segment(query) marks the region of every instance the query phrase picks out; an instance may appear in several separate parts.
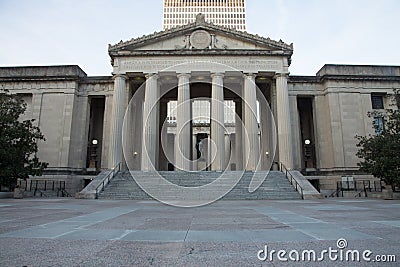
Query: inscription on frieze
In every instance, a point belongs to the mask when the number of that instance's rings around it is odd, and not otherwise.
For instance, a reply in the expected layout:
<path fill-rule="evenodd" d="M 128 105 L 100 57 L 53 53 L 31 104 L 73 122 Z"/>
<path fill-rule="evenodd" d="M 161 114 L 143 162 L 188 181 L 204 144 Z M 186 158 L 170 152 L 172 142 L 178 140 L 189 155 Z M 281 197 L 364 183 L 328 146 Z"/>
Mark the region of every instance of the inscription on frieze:
<path fill-rule="evenodd" d="M 227 71 L 233 70 L 244 71 L 276 71 L 280 69 L 280 62 L 276 60 L 242 59 L 191 59 L 149 59 L 127 60 L 122 60 L 120 66 L 121 71 L 149 72 L 150 71 L 154 72 L 170 70 L 171 71 L 179 69 L 183 67 L 187 70 L 203 70 L 224 69 Z"/>

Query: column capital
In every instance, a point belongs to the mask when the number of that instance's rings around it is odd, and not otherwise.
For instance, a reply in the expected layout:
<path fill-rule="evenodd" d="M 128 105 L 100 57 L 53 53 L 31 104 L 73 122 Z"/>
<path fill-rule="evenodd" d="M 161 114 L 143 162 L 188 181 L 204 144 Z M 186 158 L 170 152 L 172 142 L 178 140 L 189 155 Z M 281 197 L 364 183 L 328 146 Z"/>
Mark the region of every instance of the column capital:
<path fill-rule="evenodd" d="M 274 75 L 273 79 L 282 78 L 280 77 L 284 78 L 288 78 L 290 73 L 288 72 L 278 72 Z"/>
<path fill-rule="evenodd" d="M 149 78 L 158 79 L 160 77 L 159 74 L 155 73 L 149 73 L 145 74 L 146 81 L 147 80 L 151 79 Z"/>
<path fill-rule="evenodd" d="M 126 80 L 127 79 L 127 75 L 125 74 L 114 74 L 113 77 L 113 79 L 120 78 L 122 78 Z"/>
<path fill-rule="evenodd" d="M 211 78 L 217 77 L 216 78 L 218 77 L 223 78 L 225 76 L 224 73 L 217 72 L 219 73 L 211 73 Z"/>
<path fill-rule="evenodd" d="M 182 77 L 187 78 L 189 79 L 191 76 L 191 74 L 189 73 L 177 73 L 177 77 L 180 78 Z"/>
<path fill-rule="evenodd" d="M 255 79 L 257 75 L 254 73 L 243 73 L 243 78 L 248 79 L 250 79 L 255 80 Z"/>

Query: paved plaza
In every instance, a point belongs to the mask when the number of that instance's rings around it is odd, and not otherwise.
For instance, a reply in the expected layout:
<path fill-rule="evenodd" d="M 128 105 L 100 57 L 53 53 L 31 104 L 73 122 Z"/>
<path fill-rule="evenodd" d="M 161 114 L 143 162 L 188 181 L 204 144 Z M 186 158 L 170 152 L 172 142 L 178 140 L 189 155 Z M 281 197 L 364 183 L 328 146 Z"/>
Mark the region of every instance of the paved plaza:
<path fill-rule="evenodd" d="M 390 201 L 366 199 L 329 199 L 301 201 L 220 201 L 208 206 L 197 208 L 179 208 L 167 206 L 154 201 L 126 201 L 59 199 L 2 199 L 0 203 L 0 266 L 307 266 L 399 266 L 396 262 L 374 262 L 376 255 L 388 258 L 394 254 L 399 262 L 400 252 L 400 201 Z M 360 262 L 346 261 L 345 255 L 340 260 L 340 253 L 346 255 L 347 250 L 356 250 L 360 252 Z M 263 262 L 259 258 L 264 258 L 266 245 L 270 256 L 271 251 L 285 250 L 287 262 L 279 261 L 277 252 Z M 316 261 L 309 261 L 306 254 L 302 262 L 303 250 L 316 251 Z M 328 255 L 321 252 L 330 248 L 337 251 L 337 260 L 331 260 Z M 367 258 L 370 262 L 363 260 L 362 252 L 371 251 Z M 300 261 L 295 263 L 296 255 L 293 250 L 298 251 Z M 322 254 L 325 260 L 318 261 Z M 345 243 L 338 244 L 338 239 Z"/>

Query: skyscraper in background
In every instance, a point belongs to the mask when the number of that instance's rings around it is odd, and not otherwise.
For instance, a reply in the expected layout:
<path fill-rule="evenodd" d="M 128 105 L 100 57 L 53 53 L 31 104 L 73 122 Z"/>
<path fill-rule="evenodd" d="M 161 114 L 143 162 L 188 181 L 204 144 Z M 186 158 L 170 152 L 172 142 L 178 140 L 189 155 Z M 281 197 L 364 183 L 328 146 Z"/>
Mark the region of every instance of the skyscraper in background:
<path fill-rule="evenodd" d="M 164 0 L 163 30 L 172 28 L 194 22 L 197 14 L 201 13 L 205 15 L 206 21 L 229 28 L 232 28 L 241 31 L 246 31 L 245 0 Z"/>

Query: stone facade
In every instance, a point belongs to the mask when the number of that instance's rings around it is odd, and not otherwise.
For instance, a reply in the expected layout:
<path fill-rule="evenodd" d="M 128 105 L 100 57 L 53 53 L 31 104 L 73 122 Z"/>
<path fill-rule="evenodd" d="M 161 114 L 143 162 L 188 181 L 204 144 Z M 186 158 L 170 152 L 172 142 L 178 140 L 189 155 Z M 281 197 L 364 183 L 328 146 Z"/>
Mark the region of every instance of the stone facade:
<path fill-rule="evenodd" d="M 110 169 L 121 163 L 127 168 L 146 171 L 176 168 L 183 170 L 253 170 L 276 168 L 276 162 L 282 162 L 289 168 L 306 171 L 311 179 L 319 179 L 322 189 L 333 190 L 341 175 L 358 175 L 363 178 L 372 178 L 358 173 L 355 135 L 373 134 L 372 121 L 366 114 L 373 109 L 371 96 L 381 97 L 385 108 L 389 107 L 389 95 L 393 93 L 393 88 L 400 88 L 400 67 L 385 66 L 326 65 L 314 76 L 294 76 L 288 74 L 294 46 L 235 30 L 231 30 L 199 20 L 194 23 L 117 44 L 108 47 L 113 67 L 113 76 L 92 77 L 76 66 L 0 67 L 0 88 L 23 96 L 29 106 L 23 118 L 34 118 L 47 139 L 39 144 L 39 159 L 50 163 L 44 178 L 66 180 L 72 194 L 83 188 L 83 178 L 91 175 L 90 170 Z M 188 123 L 196 116 L 192 101 L 202 101 L 207 104 L 196 108 L 208 107 L 210 116 L 209 121 Z M 173 119 L 167 103 L 173 103 L 177 108 Z M 190 38 L 199 31 L 207 37 L 201 40 Z M 215 146 L 208 141 L 200 144 L 203 137 L 210 137 Z M 224 107 L 225 100 L 231 103 Z M 196 155 L 200 151 L 206 155 Z"/>

